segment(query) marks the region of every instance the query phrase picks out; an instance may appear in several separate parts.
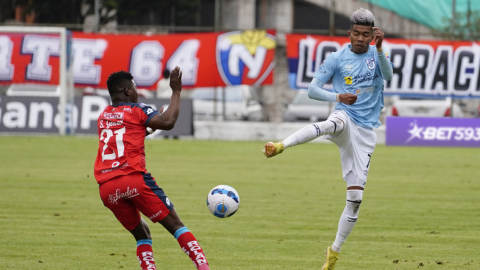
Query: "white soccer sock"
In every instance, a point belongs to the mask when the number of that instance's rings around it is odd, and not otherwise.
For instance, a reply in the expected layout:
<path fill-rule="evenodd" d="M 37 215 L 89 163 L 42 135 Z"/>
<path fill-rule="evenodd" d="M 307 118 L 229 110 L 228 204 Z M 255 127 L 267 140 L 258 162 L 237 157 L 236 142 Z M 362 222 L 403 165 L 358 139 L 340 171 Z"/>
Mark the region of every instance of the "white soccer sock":
<path fill-rule="evenodd" d="M 326 134 L 337 134 L 342 131 L 344 127 L 343 122 L 336 118 L 332 118 L 322 122 L 311 124 L 305 127 L 291 135 L 282 141 L 285 148 L 308 142 L 316 138 Z"/>
<path fill-rule="evenodd" d="M 333 251 L 340 252 L 341 248 L 347 237 L 348 237 L 357 221 L 359 209 L 361 203 L 364 190 L 347 190 L 347 199 L 346 206 L 342 214 L 338 225 L 338 229 L 335 241 L 332 246 Z"/>

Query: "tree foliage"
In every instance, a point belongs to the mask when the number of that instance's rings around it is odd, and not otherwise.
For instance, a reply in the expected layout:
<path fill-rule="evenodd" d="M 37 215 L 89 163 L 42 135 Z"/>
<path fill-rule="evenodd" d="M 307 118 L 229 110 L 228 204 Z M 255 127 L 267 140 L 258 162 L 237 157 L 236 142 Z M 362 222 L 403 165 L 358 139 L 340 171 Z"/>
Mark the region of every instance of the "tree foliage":
<path fill-rule="evenodd" d="M 457 12 L 455 15 L 454 30 L 452 34 L 451 19 L 445 17 L 445 26 L 441 29 L 437 31 L 434 31 L 434 34 L 445 39 L 464 40 L 480 40 L 480 11 L 469 11 L 465 12 Z"/>
<path fill-rule="evenodd" d="M 205 14 L 206 7 L 209 11 L 216 0 L 99 0 L 100 6 L 100 25 L 105 24 L 116 19 L 119 24 L 128 25 L 198 25 L 202 22 L 200 17 L 202 7 L 204 7 L 203 13 L 205 18 L 210 14 Z M 28 13 L 32 11 L 35 13 L 35 23 L 63 24 L 83 24 L 87 16 L 94 14 L 94 4 L 95 0 L 8 0 L 6 1 L 0 1 L 0 22 L 4 22 L 15 17 L 15 8 L 20 7 L 24 14 Z"/>

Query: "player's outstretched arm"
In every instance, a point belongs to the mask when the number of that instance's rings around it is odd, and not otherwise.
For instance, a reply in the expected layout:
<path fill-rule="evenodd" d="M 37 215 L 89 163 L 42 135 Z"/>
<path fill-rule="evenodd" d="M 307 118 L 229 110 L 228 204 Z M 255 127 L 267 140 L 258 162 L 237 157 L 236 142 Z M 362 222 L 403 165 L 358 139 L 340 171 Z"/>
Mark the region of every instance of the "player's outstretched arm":
<path fill-rule="evenodd" d="M 158 114 L 152 117 L 147 126 L 153 129 L 170 130 L 174 127 L 177 120 L 179 114 L 180 100 L 180 95 L 182 88 L 182 83 L 181 79 L 183 75 L 178 66 L 170 73 L 170 86 L 172 89 L 172 95 L 169 106 L 166 111 L 161 114 Z"/>

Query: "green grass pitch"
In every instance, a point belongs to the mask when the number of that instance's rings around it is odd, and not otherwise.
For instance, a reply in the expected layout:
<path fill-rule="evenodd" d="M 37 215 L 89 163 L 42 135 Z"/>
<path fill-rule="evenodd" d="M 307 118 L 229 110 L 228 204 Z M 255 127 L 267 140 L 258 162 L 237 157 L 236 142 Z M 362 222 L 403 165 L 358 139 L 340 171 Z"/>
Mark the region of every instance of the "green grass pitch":
<path fill-rule="evenodd" d="M 200 242 L 213 270 L 232 269 L 320 269 L 324 259 L 324 251 L 334 240 L 338 221 L 345 204 L 345 184 L 341 176 L 339 152 L 335 145 L 311 143 L 295 147 L 272 159 L 264 159 L 260 152 L 265 142 L 237 142 L 146 140 L 147 167 L 174 204 L 182 220 Z M 343 247 L 336 269 L 480 269 L 480 148 L 403 148 L 378 145 L 372 159 L 372 165 L 357 225 Z M 140 269 L 135 255 L 136 243 L 99 199 L 98 187 L 93 176 L 93 165 L 97 150 L 97 139 L 89 137 L 13 137 L 2 136 L 0 144 L 0 269 Z M 147 221 L 152 229 L 154 251 L 158 269 L 195 269 L 189 259 L 180 249 L 176 240 L 159 225 Z M 239 192 L 241 203 L 238 213 L 227 219 L 219 219 L 210 214 L 206 206 L 206 196 L 210 189 L 219 184 L 231 185 Z"/>

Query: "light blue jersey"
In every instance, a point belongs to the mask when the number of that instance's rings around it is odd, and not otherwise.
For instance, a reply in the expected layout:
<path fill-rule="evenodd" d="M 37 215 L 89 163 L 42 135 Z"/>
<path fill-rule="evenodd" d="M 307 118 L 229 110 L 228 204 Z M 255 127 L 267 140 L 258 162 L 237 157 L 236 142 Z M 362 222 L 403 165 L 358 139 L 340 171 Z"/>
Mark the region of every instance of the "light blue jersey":
<path fill-rule="evenodd" d="M 326 83 L 332 77 L 333 88 L 335 92 L 340 94 L 347 93 L 351 93 L 357 95 L 357 101 L 351 105 L 347 105 L 339 102 L 335 108 L 336 109 L 345 111 L 349 116 L 353 122 L 362 127 L 370 129 L 380 127 L 380 123 L 379 118 L 380 112 L 384 106 L 383 92 L 384 88 L 384 78 L 380 69 L 378 54 L 375 46 L 371 45 L 367 53 L 361 54 L 356 54 L 350 50 L 352 45 L 348 45 L 348 47 L 333 53 L 328 56 L 316 72 L 314 77 L 319 80 Z"/>

